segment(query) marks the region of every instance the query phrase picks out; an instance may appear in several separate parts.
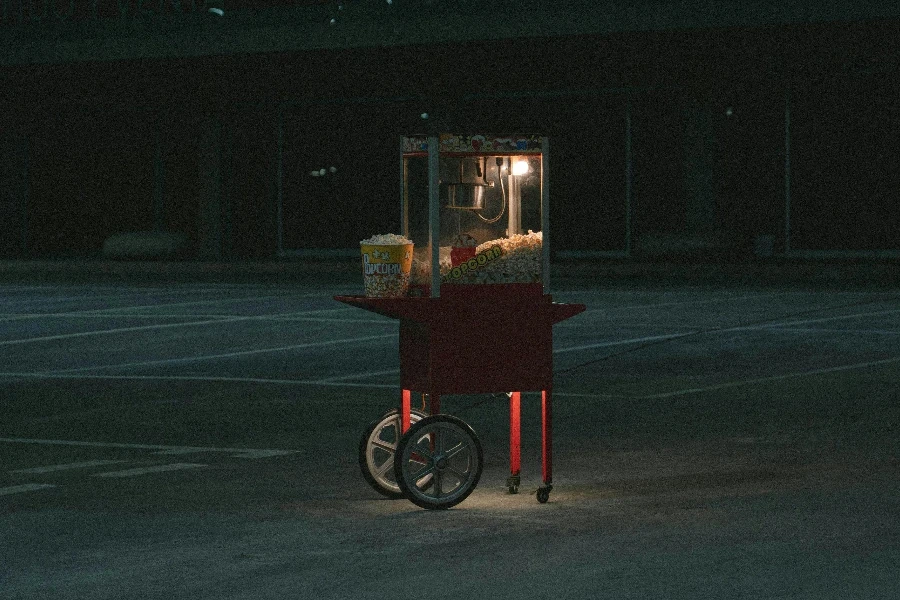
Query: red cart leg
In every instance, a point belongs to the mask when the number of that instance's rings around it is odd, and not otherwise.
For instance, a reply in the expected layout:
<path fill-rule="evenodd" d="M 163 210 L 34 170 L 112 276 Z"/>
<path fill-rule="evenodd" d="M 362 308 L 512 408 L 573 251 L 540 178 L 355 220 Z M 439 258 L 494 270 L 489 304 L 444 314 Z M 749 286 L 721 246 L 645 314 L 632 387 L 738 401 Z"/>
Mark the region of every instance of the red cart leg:
<path fill-rule="evenodd" d="M 510 468 L 511 474 L 507 481 L 509 493 L 514 494 L 518 492 L 518 488 L 520 484 L 520 464 L 521 456 L 520 452 L 521 438 L 520 406 L 521 402 L 521 392 L 516 391 L 511 393 L 510 400 Z"/>
<path fill-rule="evenodd" d="M 401 398 L 401 433 L 405 433 L 409 429 L 410 425 L 411 401 L 411 392 L 407 389 L 402 389 Z"/>
<path fill-rule="evenodd" d="M 436 415 L 440 413 L 440 394 L 434 393 L 430 393 L 430 415 Z"/>
<path fill-rule="evenodd" d="M 551 390 L 548 388 L 542 392 L 542 474 L 543 486 L 538 489 L 537 496 L 538 502 L 545 503 L 549 498 L 549 494 L 552 489 L 552 413 Z"/>

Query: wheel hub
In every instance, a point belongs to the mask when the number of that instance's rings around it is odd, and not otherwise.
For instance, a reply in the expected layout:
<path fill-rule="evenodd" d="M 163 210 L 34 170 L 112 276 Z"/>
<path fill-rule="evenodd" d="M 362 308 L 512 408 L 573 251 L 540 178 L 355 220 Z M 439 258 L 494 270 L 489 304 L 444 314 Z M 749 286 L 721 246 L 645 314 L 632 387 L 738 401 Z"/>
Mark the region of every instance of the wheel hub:
<path fill-rule="evenodd" d="M 438 470 L 442 471 L 446 469 L 448 465 L 448 460 L 445 456 L 441 456 L 437 458 L 435 465 Z"/>

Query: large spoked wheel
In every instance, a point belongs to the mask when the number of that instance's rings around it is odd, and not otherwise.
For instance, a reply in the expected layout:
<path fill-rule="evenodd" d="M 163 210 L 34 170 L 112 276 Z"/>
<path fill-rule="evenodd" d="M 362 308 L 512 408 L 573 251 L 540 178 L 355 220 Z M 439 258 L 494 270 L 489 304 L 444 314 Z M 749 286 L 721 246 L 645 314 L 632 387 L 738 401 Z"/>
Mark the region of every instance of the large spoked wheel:
<path fill-rule="evenodd" d="M 404 496 L 394 477 L 394 458 L 397 446 L 401 436 L 400 414 L 398 409 L 392 409 L 384 414 L 381 418 L 369 424 L 360 438 L 358 456 L 360 469 L 364 478 L 374 490 L 389 498 L 398 499 Z M 410 415 L 410 423 L 414 424 L 427 416 L 424 412 L 413 409 Z"/>
<path fill-rule="evenodd" d="M 473 430 L 464 421 L 449 415 L 433 415 L 420 420 L 401 437 L 395 456 L 395 478 L 404 495 L 415 504 L 425 509 L 447 509 L 463 501 L 475 488 L 481 475 L 483 466 L 483 456 L 481 444 Z"/>

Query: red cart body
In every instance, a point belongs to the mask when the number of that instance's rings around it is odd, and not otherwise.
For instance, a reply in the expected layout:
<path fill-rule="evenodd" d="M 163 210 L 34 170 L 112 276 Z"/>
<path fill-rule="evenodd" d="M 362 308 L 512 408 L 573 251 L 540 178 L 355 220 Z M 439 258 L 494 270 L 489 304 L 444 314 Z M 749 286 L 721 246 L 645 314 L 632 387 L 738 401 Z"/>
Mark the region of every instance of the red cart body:
<path fill-rule="evenodd" d="M 335 296 L 336 300 L 400 320 L 401 407 L 403 431 L 410 425 L 410 392 L 428 393 L 431 399 L 431 413 L 439 412 L 441 394 L 512 392 L 510 411 L 510 443 L 511 477 L 519 477 L 520 438 L 519 395 L 522 391 L 542 391 L 542 472 L 544 485 L 552 482 L 552 421 L 551 398 L 553 362 L 552 325 L 586 310 L 584 305 L 553 303 L 550 295 L 543 294 L 543 286 L 539 283 L 478 285 L 442 285 L 439 297 L 403 298 L 369 298 L 362 296 Z"/>

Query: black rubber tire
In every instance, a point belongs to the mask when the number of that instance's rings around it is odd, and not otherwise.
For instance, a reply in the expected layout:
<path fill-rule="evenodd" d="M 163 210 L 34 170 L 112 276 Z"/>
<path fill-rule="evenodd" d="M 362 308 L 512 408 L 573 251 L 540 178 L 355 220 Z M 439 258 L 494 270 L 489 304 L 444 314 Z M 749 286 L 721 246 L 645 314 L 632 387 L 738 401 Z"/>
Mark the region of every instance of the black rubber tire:
<path fill-rule="evenodd" d="M 384 413 L 380 418 L 373 421 L 366 427 L 360 438 L 358 449 L 358 459 L 360 470 L 366 482 L 377 492 L 390 499 L 400 499 L 405 496 L 399 486 L 393 485 L 386 481 L 381 481 L 371 472 L 368 454 L 373 435 L 382 425 L 387 420 L 392 420 L 398 417 L 399 409 L 395 408 Z M 411 409 L 411 425 L 425 418 L 427 414 L 416 409 Z M 391 462 L 390 473 L 393 474 L 393 462 Z M 399 443 L 400 436 L 398 431 L 396 443 Z M 394 461 L 392 457 L 388 460 Z"/>
<path fill-rule="evenodd" d="M 395 479 L 405 497 L 415 504 L 426 509 L 448 509 L 458 504 L 470 495 L 477 485 L 483 470 L 483 451 L 479 440 L 472 428 L 459 418 L 448 415 L 440 414 L 427 417 L 412 425 L 400 440 L 395 453 Z M 462 447 L 458 454 L 465 453 L 466 465 L 463 471 L 450 466 L 450 461 L 456 458 L 457 454 L 447 456 L 442 467 L 436 466 L 443 461 L 425 457 L 425 468 L 433 462 L 424 484 L 417 486 L 417 481 L 425 479 L 419 475 L 420 471 L 411 472 L 409 464 L 423 465 L 421 460 L 412 461 L 412 455 L 422 448 L 415 443 L 437 431 L 442 431 L 450 435 L 452 440 L 458 440 Z M 443 488 L 440 481 L 443 476 L 444 469 L 462 477 L 455 476 L 459 482 L 452 492 L 442 496 Z M 432 490 L 437 494 L 427 494 Z"/>

